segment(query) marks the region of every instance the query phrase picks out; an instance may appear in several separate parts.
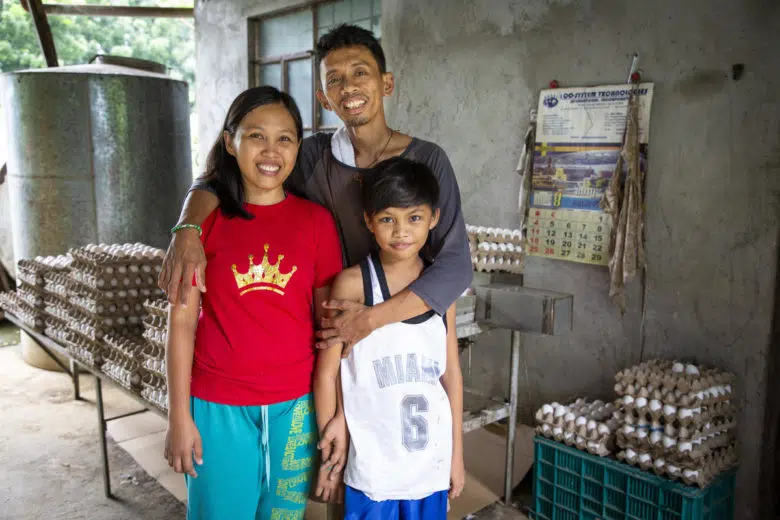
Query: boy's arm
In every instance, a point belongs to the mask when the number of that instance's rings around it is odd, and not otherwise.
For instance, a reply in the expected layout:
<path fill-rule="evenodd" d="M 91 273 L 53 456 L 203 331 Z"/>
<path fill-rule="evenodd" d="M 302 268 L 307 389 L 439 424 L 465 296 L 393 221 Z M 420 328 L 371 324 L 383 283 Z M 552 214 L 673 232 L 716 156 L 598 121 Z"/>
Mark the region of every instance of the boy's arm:
<path fill-rule="evenodd" d="M 451 475 L 452 483 L 450 494 L 451 499 L 457 497 L 463 489 L 465 478 L 465 472 L 463 458 L 463 386 L 462 375 L 459 360 L 459 353 L 455 320 L 455 303 L 447 310 L 447 359 L 445 372 L 440 380 L 449 398 L 452 416 L 452 426 L 453 446 Z"/>
<path fill-rule="evenodd" d="M 163 261 L 162 269 L 158 278 L 158 286 L 165 291 L 171 304 L 188 301 L 193 288 L 190 282 L 194 276 L 199 290 L 205 292 L 205 274 L 206 258 L 202 243 L 196 229 L 186 228 L 174 233 Z M 186 198 L 177 224 L 193 224 L 201 226 L 208 216 L 217 208 L 219 201 L 216 195 L 204 184 L 196 182 Z"/>
<path fill-rule="evenodd" d="M 367 308 L 352 302 L 340 301 L 332 298 L 329 307 L 343 312 L 337 320 L 326 320 L 318 336 L 322 339 L 317 347 L 325 348 L 344 343 L 347 349 L 380 327 L 412 318 L 432 309 L 442 315 L 471 284 L 473 272 L 467 234 L 461 206 L 460 191 L 450 162 L 443 150 L 437 147 L 427 161 L 440 183 L 440 213 L 439 224 L 431 231 L 430 241 L 434 263 L 425 270 L 421 276 L 408 287 L 383 303 Z"/>

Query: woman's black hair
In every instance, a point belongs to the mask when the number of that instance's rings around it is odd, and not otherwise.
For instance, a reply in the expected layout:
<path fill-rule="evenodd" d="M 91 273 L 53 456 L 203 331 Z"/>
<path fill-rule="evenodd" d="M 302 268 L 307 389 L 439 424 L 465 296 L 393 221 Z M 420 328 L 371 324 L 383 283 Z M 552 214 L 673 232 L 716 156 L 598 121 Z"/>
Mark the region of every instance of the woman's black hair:
<path fill-rule="evenodd" d="M 199 179 L 199 183 L 208 185 L 218 197 L 222 213 L 227 217 L 254 218 L 244 208 L 244 192 L 242 176 L 237 160 L 227 150 L 224 135 L 225 130 L 234 137 L 242 120 L 253 110 L 258 107 L 271 104 L 280 104 L 286 108 L 295 123 L 298 141 L 303 138 L 303 126 L 300 112 L 293 98 L 287 94 L 271 86 L 261 86 L 248 89 L 238 95 L 230 106 L 219 134 L 207 157 L 205 170 Z"/>
<path fill-rule="evenodd" d="M 387 208 L 407 208 L 420 205 L 428 205 L 433 209 L 437 209 L 439 194 L 439 182 L 429 167 L 422 163 L 399 157 L 394 157 L 377 164 L 373 171 L 367 173 L 363 176 L 362 189 L 363 209 L 370 217 Z"/>

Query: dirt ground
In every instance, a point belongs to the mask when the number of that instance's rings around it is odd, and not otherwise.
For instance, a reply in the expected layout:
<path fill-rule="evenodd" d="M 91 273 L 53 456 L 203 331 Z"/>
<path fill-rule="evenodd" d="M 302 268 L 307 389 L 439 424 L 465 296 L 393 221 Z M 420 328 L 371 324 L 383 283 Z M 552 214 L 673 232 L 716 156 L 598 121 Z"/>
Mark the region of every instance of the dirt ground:
<path fill-rule="evenodd" d="M 72 384 L 66 375 L 32 368 L 20 358 L 18 346 L 0 347 L 0 483 L 0 520 L 148 520 L 184 518 L 185 506 L 144 472 L 131 456 L 109 439 L 108 449 L 115 500 L 107 500 L 104 495 L 97 415 L 94 403 L 94 382 L 91 376 L 81 376 L 83 401 L 74 401 Z M 129 412 L 136 407 L 117 391 L 104 387 L 107 415 Z M 7 326 L 0 328 L 0 344 L 16 334 Z"/>

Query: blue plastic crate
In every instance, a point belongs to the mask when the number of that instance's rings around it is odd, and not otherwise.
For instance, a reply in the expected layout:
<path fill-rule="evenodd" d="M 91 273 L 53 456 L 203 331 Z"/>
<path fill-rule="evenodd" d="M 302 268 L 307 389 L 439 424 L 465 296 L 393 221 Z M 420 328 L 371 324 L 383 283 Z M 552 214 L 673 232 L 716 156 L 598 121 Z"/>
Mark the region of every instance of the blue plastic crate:
<path fill-rule="evenodd" d="M 534 488 L 534 519 L 539 520 L 734 520 L 735 469 L 725 472 L 706 489 L 685 486 L 612 459 L 595 456 L 537 435 L 535 443 Z"/>

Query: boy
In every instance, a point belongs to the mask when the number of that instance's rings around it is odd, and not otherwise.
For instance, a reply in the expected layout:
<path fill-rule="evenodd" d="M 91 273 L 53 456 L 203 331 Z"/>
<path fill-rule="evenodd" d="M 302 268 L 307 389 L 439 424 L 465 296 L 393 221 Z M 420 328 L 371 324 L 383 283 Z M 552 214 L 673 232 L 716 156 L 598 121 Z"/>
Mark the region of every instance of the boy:
<path fill-rule="evenodd" d="M 448 498 L 461 494 L 465 477 L 462 448 L 462 382 L 455 329 L 455 307 L 452 303 L 444 317 L 431 310 L 413 318 L 379 328 L 364 339 L 342 360 L 341 347 L 320 352 L 314 386 L 315 402 L 318 424 L 346 419 L 350 445 L 345 476 L 345 520 L 429 520 L 446 518 Z M 375 238 L 379 251 L 341 273 L 333 283 L 332 298 L 360 303 L 368 307 L 380 304 L 405 289 L 421 275 L 427 263 L 420 255 L 439 219 L 439 187 L 435 176 L 427 166 L 401 158 L 392 158 L 380 164 L 372 174 L 364 176 L 362 192 L 365 224 Z M 339 382 L 343 393 L 343 404 L 339 402 Z"/>

